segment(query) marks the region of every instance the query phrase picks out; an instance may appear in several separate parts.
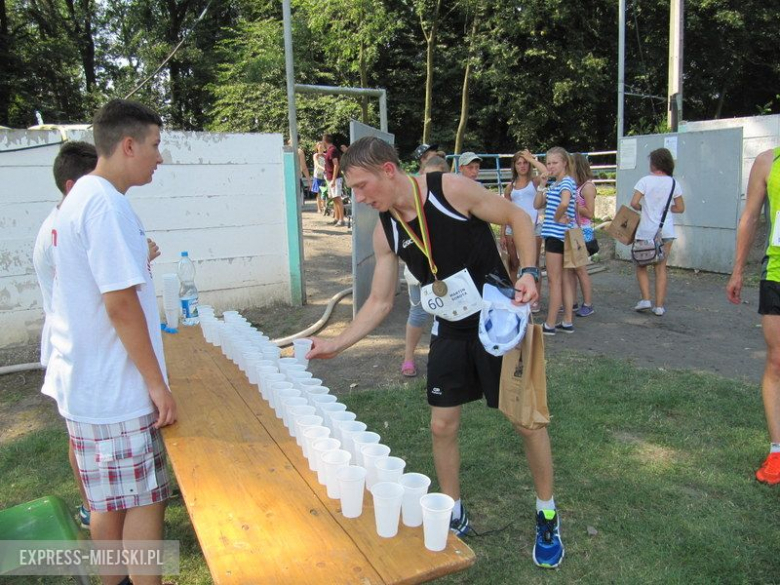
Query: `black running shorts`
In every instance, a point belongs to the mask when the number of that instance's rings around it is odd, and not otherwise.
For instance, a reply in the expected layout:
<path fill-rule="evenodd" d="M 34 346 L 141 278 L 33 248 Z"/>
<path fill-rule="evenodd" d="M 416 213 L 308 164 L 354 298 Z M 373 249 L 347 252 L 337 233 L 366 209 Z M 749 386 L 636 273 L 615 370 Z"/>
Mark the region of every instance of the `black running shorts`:
<path fill-rule="evenodd" d="M 775 281 L 764 280 L 760 281 L 759 298 L 759 304 L 758 313 L 762 315 L 780 315 L 780 283 Z"/>
<path fill-rule="evenodd" d="M 544 241 L 545 245 L 545 253 L 564 254 L 564 241 L 556 238 L 551 237 L 547 237 Z"/>
<path fill-rule="evenodd" d="M 488 354 L 475 334 L 472 340 L 432 337 L 428 359 L 427 374 L 427 396 L 429 405 L 440 407 L 456 406 L 480 399 L 484 396 L 489 407 L 498 408 L 499 387 L 502 359 Z"/>

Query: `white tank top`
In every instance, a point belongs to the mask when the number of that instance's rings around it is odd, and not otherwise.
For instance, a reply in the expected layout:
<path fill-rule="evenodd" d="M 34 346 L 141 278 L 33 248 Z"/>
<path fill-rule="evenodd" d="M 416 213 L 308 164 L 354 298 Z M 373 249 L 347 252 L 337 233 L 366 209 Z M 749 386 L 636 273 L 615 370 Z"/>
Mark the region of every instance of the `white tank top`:
<path fill-rule="evenodd" d="M 529 215 L 533 225 L 537 224 L 538 214 L 538 210 L 533 207 L 536 191 L 536 187 L 532 181 L 528 181 L 530 182 L 524 187 L 520 189 L 513 189 L 510 194 L 512 202 L 523 210 Z M 512 235 L 512 231 L 510 226 L 507 226 L 506 234 Z"/>

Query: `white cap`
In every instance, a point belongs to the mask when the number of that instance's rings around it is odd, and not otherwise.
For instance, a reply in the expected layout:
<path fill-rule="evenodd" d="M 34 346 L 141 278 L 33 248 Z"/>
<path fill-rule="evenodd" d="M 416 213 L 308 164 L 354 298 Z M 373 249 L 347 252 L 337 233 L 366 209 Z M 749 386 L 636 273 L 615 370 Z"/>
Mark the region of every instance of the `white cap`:
<path fill-rule="evenodd" d="M 525 334 L 530 317 L 530 308 L 528 304 L 518 306 L 513 303 L 493 285 L 485 283 L 483 287 L 483 308 L 480 314 L 479 327 L 479 339 L 486 351 L 491 354 L 498 357 L 502 356 L 520 344 Z"/>

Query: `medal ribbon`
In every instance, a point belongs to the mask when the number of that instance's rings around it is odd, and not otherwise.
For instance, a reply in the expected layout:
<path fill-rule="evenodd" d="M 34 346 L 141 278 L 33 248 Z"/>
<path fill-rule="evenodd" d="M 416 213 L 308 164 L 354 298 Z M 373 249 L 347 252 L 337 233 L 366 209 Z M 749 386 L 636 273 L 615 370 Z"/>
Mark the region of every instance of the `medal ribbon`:
<path fill-rule="evenodd" d="M 436 280 L 438 269 L 432 258 L 431 244 L 427 220 L 422 204 L 420 191 L 417 182 L 412 176 L 408 177 L 412 185 L 415 205 L 421 232 L 422 240 L 413 231 L 407 222 L 401 218 L 397 211 L 391 208 L 390 212 L 397 221 L 401 223 L 407 233 L 420 251 L 424 254 L 428 261 L 431 272 Z"/>

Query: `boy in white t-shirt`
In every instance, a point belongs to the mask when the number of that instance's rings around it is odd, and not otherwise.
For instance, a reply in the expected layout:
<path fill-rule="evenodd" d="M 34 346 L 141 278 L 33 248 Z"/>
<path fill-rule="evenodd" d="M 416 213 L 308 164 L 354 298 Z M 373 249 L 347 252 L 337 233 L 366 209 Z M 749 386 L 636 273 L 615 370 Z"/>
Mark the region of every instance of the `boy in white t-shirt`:
<path fill-rule="evenodd" d="M 92 513 L 91 530 L 94 541 L 162 540 L 165 501 L 171 493 L 159 429 L 176 421 L 176 404 L 168 388 L 156 298 L 148 257 L 149 250 L 143 225 L 124 195 L 130 187 L 148 184 L 162 158 L 159 151 L 161 118 L 146 106 L 126 100 L 112 100 L 96 113 L 93 123 L 98 162 L 94 172 L 80 179 L 60 206 L 52 232 L 56 273 L 52 297 L 51 354 L 42 392 L 55 398 L 66 422 Z M 135 565 L 126 567 L 135 584 L 161 583 L 161 575 L 137 575 Z M 105 585 L 129 583 L 127 573 L 101 577 Z"/>
<path fill-rule="evenodd" d="M 52 290 L 54 285 L 55 269 L 53 255 L 52 231 L 59 206 L 58 204 L 51 211 L 40 227 L 35 243 L 33 254 L 33 262 L 42 296 L 45 318 L 41 338 L 41 364 L 47 367 L 51 351 L 50 334 L 50 325 L 52 310 Z M 85 142 L 71 141 L 62 146 L 53 164 L 53 173 L 56 185 L 64 198 L 79 178 L 93 171 L 97 163 L 97 153 L 93 145 Z M 69 441 L 69 459 L 82 500 L 79 510 L 79 520 L 84 528 L 88 528 L 90 521 L 89 506 L 77 466 L 72 444 Z"/>

